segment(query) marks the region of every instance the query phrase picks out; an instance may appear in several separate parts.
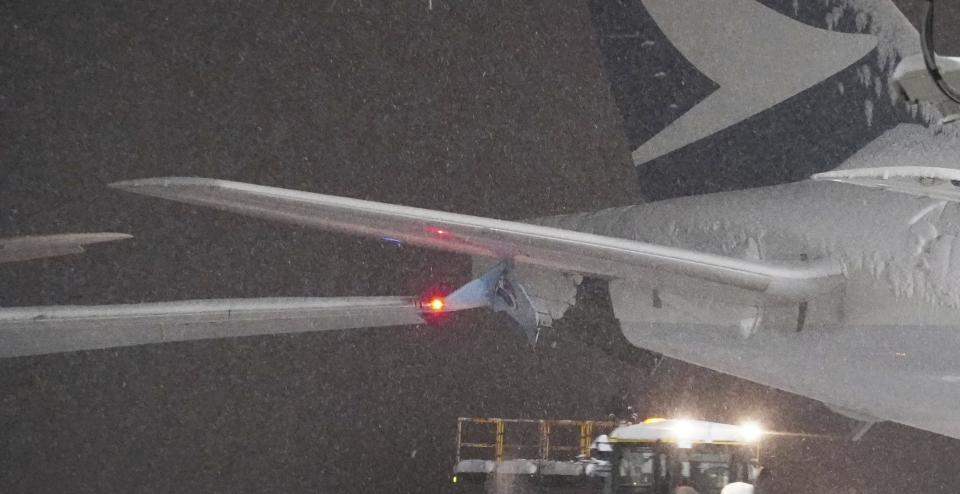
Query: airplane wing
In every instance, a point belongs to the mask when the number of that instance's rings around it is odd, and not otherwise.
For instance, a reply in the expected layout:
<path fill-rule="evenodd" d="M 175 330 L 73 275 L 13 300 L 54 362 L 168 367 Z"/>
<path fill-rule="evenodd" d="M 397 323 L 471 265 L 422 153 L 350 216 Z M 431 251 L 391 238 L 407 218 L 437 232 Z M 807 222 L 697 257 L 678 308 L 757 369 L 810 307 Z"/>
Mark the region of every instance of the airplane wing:
<path fill-rule="evenodd" d="M 196 178 L 164 178 L 118 182 L 113 187 L 138 193 L 326 230 L 341 231 L 424 247 L 503 260 L 485 274 L 445 297 L 438 307 L 424 308 L 415 297 L 281 298 L 187 301 L 87 307 L 80 306 L 9 308 L 0 310 L 0 358 L 198 339 L 404 325 L 423 323 L 425 312 L 448 312 L 483 307 L 506 312 L 519 321 L 533 341 L 542 316 L 521 287 L 515 286 L 509 274 L 511 263 L 523 263 L 564 272 L 643 282 L 681 294 L 692 292 L 718 300 L 753 304 L 792 304 L 827 293 L 843 284 L 842 265 L 830 259 L 787 263 L 760 262 L 635 241 L 529 224 L 219 180 Z"/>
<path fill-rule="evenodd" d="M 374 327 L 411 325 L 423 323 L 422 311 L 415 299 L 407 297 L 345 297 L 341 298 L 274 298 L 206 300 L 97 306 L 62 306 L 7 308 L 0 310 L 0 358 L 202 339 Z"/>
<path fill-rule="evenodd" d="M 747 260 L 684 249 L 574 231 L 515 222 L 228 181 L 202 178 L 154 178 L 113 183 L 112 187 L 132 192 L 325 230 L 332 230 L 384 239 L 428 248 L 479 256 L 485 256 L 545 267 L 558 271 L 587 274 L 600 277 L 641 279 L 685 293 L 693 291 L 722 300 L 790 304 L 809 299 L 833 290 L 843 283 L 842 266 L 834 260 L 822 259 L 803 262 L 767 262 Z"/>
<path fill-rule="evenodd" d="M 35 259 L 59 256 L 84 252 L 84 246 L 92 244 L 132 238 L 130 235 L 118 233 L 82 233 L 78 234 L 59 234 L 26 236 L 7 238 L 0 238 L 0 264 Z"/>

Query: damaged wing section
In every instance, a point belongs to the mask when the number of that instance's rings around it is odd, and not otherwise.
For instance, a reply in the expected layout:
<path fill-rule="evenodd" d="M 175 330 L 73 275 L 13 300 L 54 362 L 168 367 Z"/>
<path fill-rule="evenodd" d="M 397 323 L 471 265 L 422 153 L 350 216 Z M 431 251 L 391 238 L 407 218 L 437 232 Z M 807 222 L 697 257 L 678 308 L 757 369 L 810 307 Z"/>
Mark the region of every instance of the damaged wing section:
<path fill-rule="evenodd" d="M 75 254 L 84 252 L 84 246 L 93 244 L 133 238 L 129 235 L 118 233 L 72 233 L 68 234 L 38 235 L 7 238 L 0 239 L 0 264 L 13 262 Z"/>
<path fill-rule="evenodd" d="M 64 306 L 7 308 L 0 311 L 0 358 L 13 357 L 147 344 L 217 338 L 422 324 L 422 311 L 417 300 L 409 297 L 345 297 L 341 298 L 272 298 L 207 300 L 98 306 Z"/>
<path fill-rule="evenodd" d="M 832 290 L 843 284 L 842 264 L 830 259 L 780 263 L 739 259 L 691 250 L 529 224 L 249 184 L 204 178 L 154 178 L 114 183 L 113 187 L 132 192 L 325 230 L 332 230 L 401 242 L 427 248 L 495 258 L 544 267 L 562 272 L 585 274 L 607 278 L 652 279 L 656 285 L 669 289 L 675 285 L 682 289 L 694 288 L 701 294 L 706 290 L 713 298 L 738 302 L 761 299 L 766 303 L 790 303 L 809 299 Z"/>

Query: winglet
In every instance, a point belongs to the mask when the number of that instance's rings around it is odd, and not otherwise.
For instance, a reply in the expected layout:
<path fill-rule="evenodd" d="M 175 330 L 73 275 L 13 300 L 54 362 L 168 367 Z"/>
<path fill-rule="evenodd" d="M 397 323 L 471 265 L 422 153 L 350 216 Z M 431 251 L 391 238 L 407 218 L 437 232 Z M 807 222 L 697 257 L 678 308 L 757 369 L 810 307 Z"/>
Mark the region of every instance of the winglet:
<path fill-rule="evenodd" d="M 537 344 L 542 328 L 553 323 L 548 315 L 538 311 L 521 283 L 517 280 L 511 280 L 512 263 L 504 259 L 479 277 L 465 284 L 443 299 L 440 312 L 451 312 L 484 307 L 496 312 L 505 312 L 516 324 L 516 329 L 526 337 L 531 344 Z"/>

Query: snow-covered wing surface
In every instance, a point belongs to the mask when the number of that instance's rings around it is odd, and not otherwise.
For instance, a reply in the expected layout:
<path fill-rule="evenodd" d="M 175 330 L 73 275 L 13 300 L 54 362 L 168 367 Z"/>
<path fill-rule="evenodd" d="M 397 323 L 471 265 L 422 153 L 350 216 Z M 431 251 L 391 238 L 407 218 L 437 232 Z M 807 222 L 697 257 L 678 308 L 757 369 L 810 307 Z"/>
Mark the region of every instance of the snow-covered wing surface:
<path fill-rule="evenodd" d="M 376 327 L 411 325 L 424 322 L 415 300 L 408 297 L 345 297 L 341 298 L 275 298 L 200 300 L 122 305 L 29 307 L 0 309 L 0 358 L 203 339 Z"/>
<path fill-rule="evenodd" d="M 515 222 L 262 186 L 205 178 L 155 178 L 114 183 L 113 187 L 137 193 L 259 217 L 327 230 L 333 230 L 402 242 L 433 249 L 511 260 L 561 271 L 594 275 L 611 278 L 655 278 L 658 286 L 683 285 L 709 291 L 718 297 L 759 295 L 768 300 L 794 301 L 807 299 L 842 285 L 842 269 L 839 263 L 829 259 L 782 263 L 752 261 L 630 240 Z"/>
<path fill-rule="evenodd" d="M 118 233 L 72 233 L 68 234 L 40 235 L 5 238 L 0 238 L 0 264 L 5 263 L 73 254 L 82 253 L 85 245 L 107 242 L 132 238 L 130 235 Z"/>

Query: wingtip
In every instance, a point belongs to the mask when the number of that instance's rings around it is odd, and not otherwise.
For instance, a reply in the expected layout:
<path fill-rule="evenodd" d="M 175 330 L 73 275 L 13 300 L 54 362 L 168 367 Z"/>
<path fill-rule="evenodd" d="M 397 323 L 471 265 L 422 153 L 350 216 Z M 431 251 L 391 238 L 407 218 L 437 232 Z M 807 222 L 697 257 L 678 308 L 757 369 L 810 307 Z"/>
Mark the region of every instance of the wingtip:
<path fill-rule="evenodd" d="M 20 250 L 27 251 L 31 250 L 54 249 L 69 247 L 81 248 L 86 245 L 130 239 L 134 236 L 125 233 L 107 232 L 95 232 L 93 233 L 64 233 L 32 235 L 4 238 L 0 238 L 0 249 Z"/>
<path fill-rule="evenodd" d="M 125 190 L 129 191 L 139 189 L 137 188 L 164 186 L 168 185 L 174 177 L 156 177 L 154 178 L 132 179 L 118 181 L 108 184 L 108 187 L 120 190 Z"/>
<path fill-rule="evenodd" d="M 136 180 L 124 180 L 122 181 L 118 181 L 107 184 L 108 187 L 113 189 L 124 190 L 129 188 L 135 186 Z"/>
<path fill-rule="evenodd" d="M 176 186 L 210 186 L 223 182 L 223 180 L 198 177 L 184 177 L 172 176 L 170 177 L 156 177 L 116 181 L 108 184 L 110 188 L 132 192 L 137 192 L 150 189 L 166 188 Z"/>
<path fill-rule="evenodd" d="M 115 241 L 131 239 L 134 238 L 133 235 L 115 232 L 96 232 L 98 233 L 81 234 L 82 236 L 79 242 L 82 245 L 87 245 L 91 244 Z"/>

